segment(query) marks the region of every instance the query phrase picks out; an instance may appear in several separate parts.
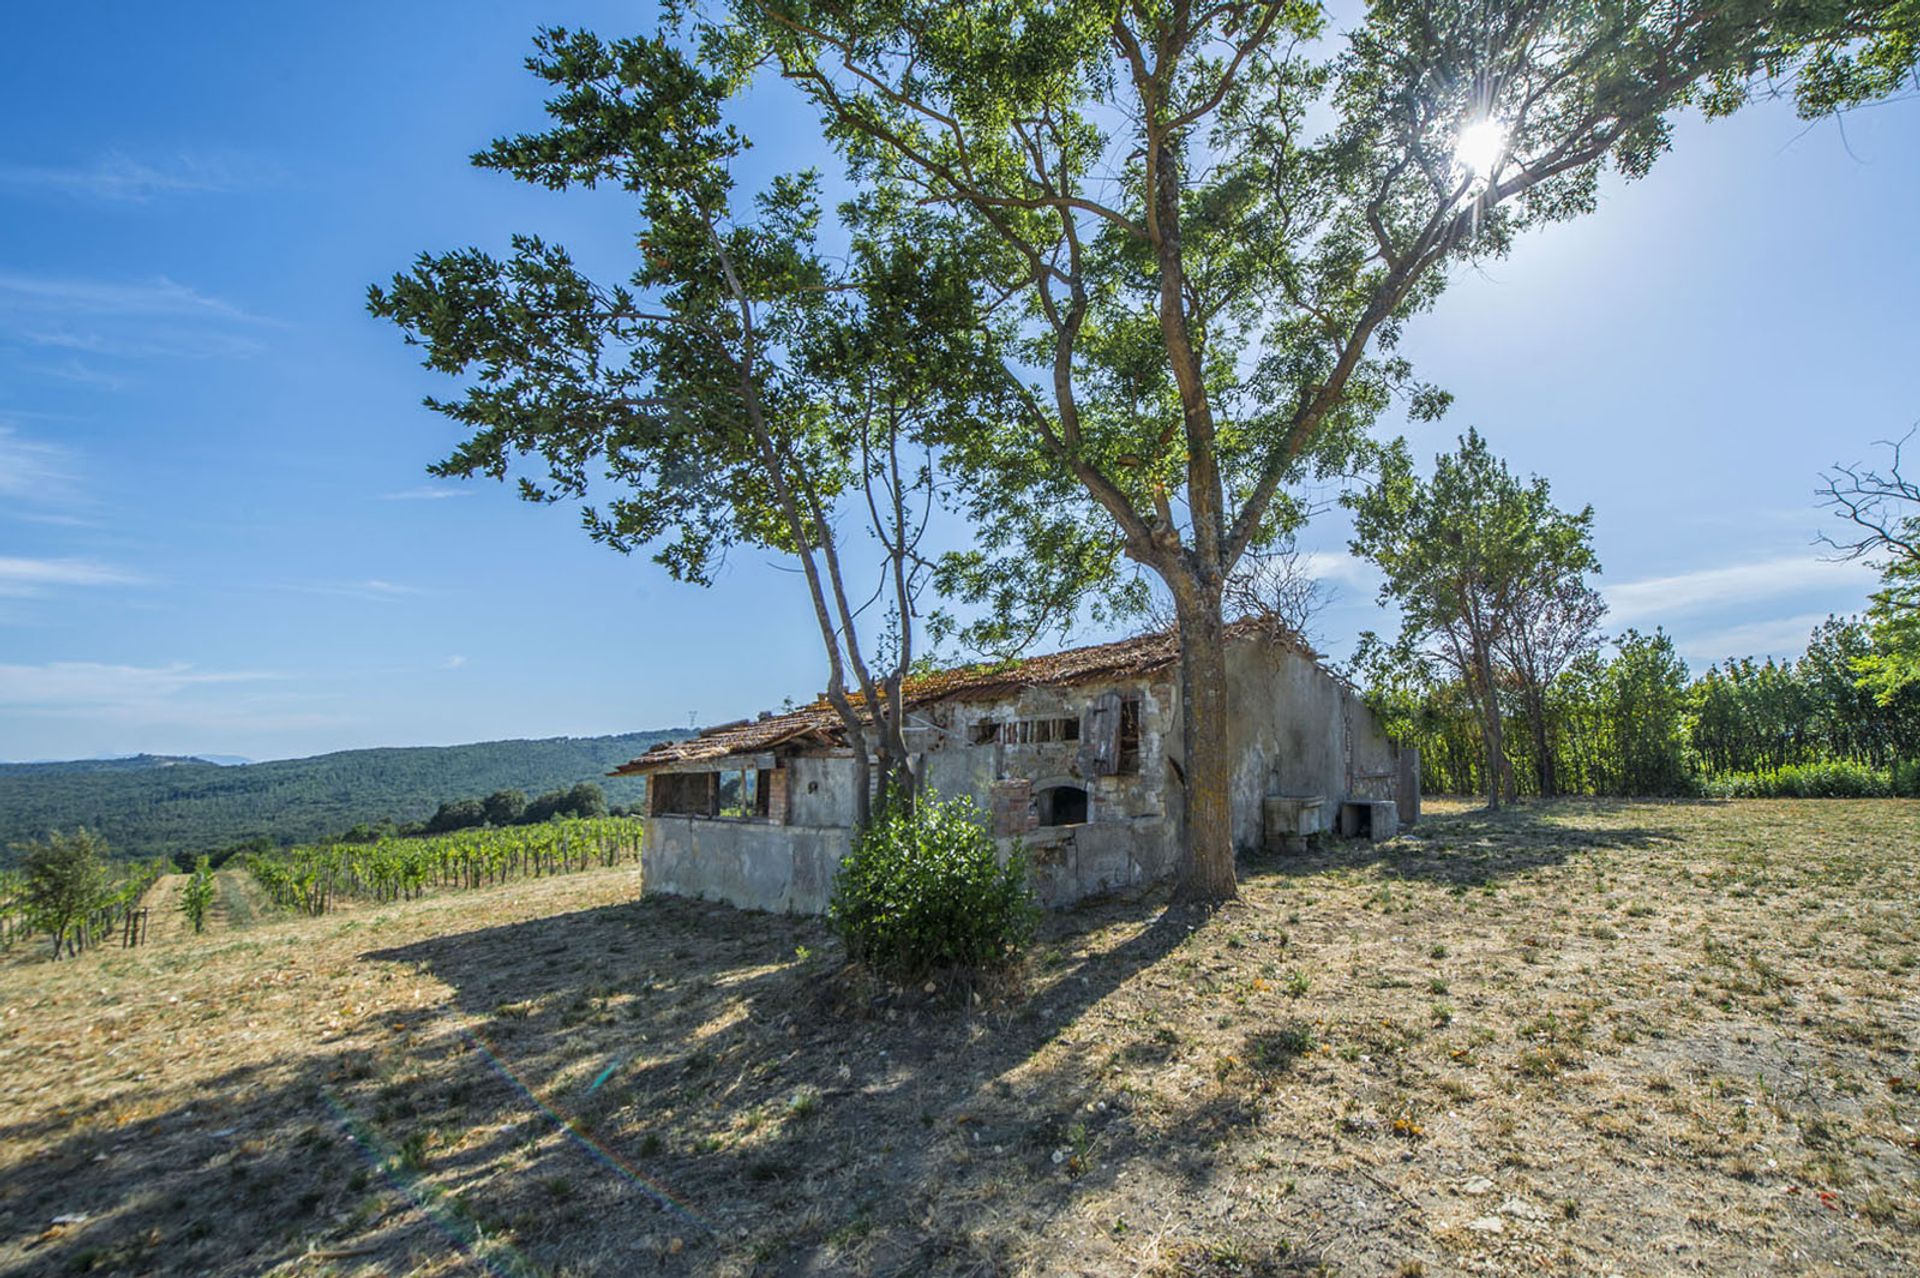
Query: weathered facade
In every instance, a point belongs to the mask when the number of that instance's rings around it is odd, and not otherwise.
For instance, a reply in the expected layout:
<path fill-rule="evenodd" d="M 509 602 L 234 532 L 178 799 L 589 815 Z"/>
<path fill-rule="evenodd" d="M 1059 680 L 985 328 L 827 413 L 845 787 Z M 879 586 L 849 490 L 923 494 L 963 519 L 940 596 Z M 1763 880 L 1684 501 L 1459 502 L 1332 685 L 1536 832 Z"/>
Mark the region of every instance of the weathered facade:
<path fill-rule="evenodd" d="M 1169 875 L 1177 865 L 1182 815 L 1178 641 L 1163 633 L 994 667 L 956 670 L 913 680 L 906 686 L 910 763 L 925 790 L 974 797 L 1005 848 L 1018 839 L 1028 849 L 1037 895 L 1053 907 Z M 614 773 L 649 776 L 643 890 L 725 901 L 743 907 L 806 913 L 824 912 L 839 862 L 847 852 L 854 807 L 853 762 L 831 708 L 820 702 L 798 711 L 708 729 L 690 740 L 658 746 Z M 1354 690 L 1328 673 L 1306 647 L 1254 622 L 1229 628 L 1233 837 L 1237 849 L 1290 846 L 1323 831 L 1381 835 L 1418 814 L 1417 765 L 1386 737 Z"/>

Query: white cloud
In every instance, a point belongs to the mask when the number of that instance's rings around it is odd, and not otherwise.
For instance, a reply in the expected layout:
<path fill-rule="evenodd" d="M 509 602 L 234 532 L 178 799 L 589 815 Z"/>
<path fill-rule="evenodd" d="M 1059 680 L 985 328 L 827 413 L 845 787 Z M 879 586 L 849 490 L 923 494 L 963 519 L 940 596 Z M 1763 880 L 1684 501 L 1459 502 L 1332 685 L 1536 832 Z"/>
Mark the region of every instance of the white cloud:
<path fill-rule="evenodd" d="M 42 558 L 0 557 L 0 596 L 19 597 L 37 595 L 49 587 L 140 584 L 144 580 L 136 575 L 95 561 L 75 558 Z"/>
<path fill-rule="evenodd" d="M 1664 622 L 1669 618 L 1706 609 L 1766 602 L 1794 594 L 1822 590 L 1858 592 L 1864 596 L 1877 578 L 1872 568 L 1860 563 L 1822 560 L 1811 551 L 1798 555 L 1605 586 L 1601 587 L 1609 605 L 1609 621 L 1616 625 Z"/>
<path fill-rule="evenodd" d="M 426 485 L 411 489 L 381 494 L 380 499 L 389 501 L 440 500 L 470 496 L 474 490 L 467 488 L 451 488 Z"/>
<path fill-rule="evenodd" d="M 241 357 L 257 353 L 265 347 L 257 340 L 233 332 L 184 330 L 175 327 L 153 333 L 134 337 L 114 337 L 91 331 L 54 330 L 29 332 L 23 335 L 26 342 L 34 346 L 123 359 L 168 358 L 200 359 L 220 357 Z"/>
<path fill-rule="evenodd" d="M 1346 552 L 1310 551 L 1299 555 L 1299 566 L 1304 573 L 1315 580 L 1371 589 L 1378 584 L 1380 577 L 1378 570 L 1369 562 Z"/>
<path fill-rule="evenodd" d="M 1733 658 L 1750 656 L 1760 659 L 1770 656 L 1796 658 L 1803 653 L 1813 629 L 1832 615 L 1823 611 L 1737 625 L 1692 638 L 1676 637 L 1676 647 L 1687 660 L 1699 667 Z"/>
<path fill-rule="evenodd" d="M 53 192 L 115 202 L 145 203 L 160 195 L 216 192 L 234 189 L 239 184 L 230 166 L 223 162 L 182 155 L 163 168 L 118 152 L 108 152 L 86 166 L 69 166 L 13 164 L 0 165 L 0 185 Z"/>
<path fill-rule="evenodd" d="M 40 665 L 0 664 L 0 706 L 68 712 L 89 707 L 127 709 L 165 701 L 199 687 L 279 679 L 283 676 L 253 671 L 205 672 L 183 663 L 152 667 L 82 662 L 56 662 Z"/>
<path fill-rule="evenodd" d="M 468 659 L 465 655 L 454 654 L 447 657 L 443 663 L 442 668 L 449 670 L 459 669 L 466 666 Z"/>
<path fill-rule="evenodd" d="M 367 579 L 362 581 L 303 583 L 284 583 L 277 588 L 300 593 L 333 596 L 375 601 L 392 601 L 425 593 L 419 588 L 380 579 Z"/>
<path fill-rule="evenodd" d="M 43 502 L 72 494 L 74 481 L 67 449 L 22 437 L 8 424 L 0 421 L 0 500 Z"/>
<path fill-rule="evenodd" d="M 30 274 L 0 270 L 0 306 L 20 312 L 150 318 L 191 318 L 251 323 L 270 322 L 230 302 L 203 293 L 163 276 L 132 282 Z"/>

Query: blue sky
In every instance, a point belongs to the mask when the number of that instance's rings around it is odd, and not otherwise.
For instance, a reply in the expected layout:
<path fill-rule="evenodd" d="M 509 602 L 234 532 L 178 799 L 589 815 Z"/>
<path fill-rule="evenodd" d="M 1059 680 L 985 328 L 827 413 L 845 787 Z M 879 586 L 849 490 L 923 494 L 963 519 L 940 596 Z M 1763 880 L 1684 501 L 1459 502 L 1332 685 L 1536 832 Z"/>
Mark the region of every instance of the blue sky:
<path fill-rule="evenodd" d="M 358 746 L 609 732 L 727 719 L 818 690 L 823 662 L 795 579 L 757 556 L 737 556 L 716 588 L 701 592 L 587 542 L 570 510 L 527 506 L 496 485 L 436 482 L 422 470 L 453 438 L 419 396 L 449 389 L 363 309 L 364 290 L 428 248 L 502 245 L 511 230 L 537 231 L 618 272 L 632 226 L 617 195 L 552 196 L 468 168 L 465 157 L 498 133 L 538 126 L 539 86 L 519 66 L 538 23 L 632 30 L 636 6 L 551 0 L 535 5 L 110 5 L 12 7 L 0 51 L 0 106 L 15 125 L 0 144 L 0 759 L 51 758 L 150 750 L 280 757 Z M 1906 101 L 1808 128 L 1782 107 L 1680 128 L 1674 150 L 1643 183 L 1611 187 L 1598 215 L 1528 237 L 1509 259 L 1464 273 L 1405 343 L 1422 372 L 1456 394 L 1447 420 L 1406 430 L 1425 456 L 1475 424 L 1516 467 L 1549 475 L 1563 504 L 1593 503 L 1615 626 L 1664 624 L 1697 668 L 1727 653 L 1795 653 L 1816 619 L 1862 608 L 1871 573 L 1821 560 L 1813 490 L 1823 465 L 1860 458 L 1920 420 L 1920 264 L 1912 224 L 1920 198 L 1920 104 Z M 1317 637 L 1337 657 L 1362 627 L 1391 627 L 1333 515 L 1304 538 L 1335 595 Z M 762 152 L 789 162 L 815 145 L 807 119 L 768 94 L 747 115 Z"/>

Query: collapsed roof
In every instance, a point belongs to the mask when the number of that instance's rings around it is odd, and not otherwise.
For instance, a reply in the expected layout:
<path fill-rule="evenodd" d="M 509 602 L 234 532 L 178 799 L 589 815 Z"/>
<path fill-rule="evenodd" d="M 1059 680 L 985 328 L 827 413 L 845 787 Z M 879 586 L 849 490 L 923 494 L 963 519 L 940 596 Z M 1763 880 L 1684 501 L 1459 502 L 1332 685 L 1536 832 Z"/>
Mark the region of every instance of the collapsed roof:
<path fill-rule="evenodd" d="M 1180 657 L 1177 633 L 1164 630 L 1128 639 L 1000 663 L 963 666 L 910 678 L 902 684 L 902 698 L 910 708 L 940 701 L 998 699 L 1031 687 L 1056 686 L 1151 674 L 1173 667 Z M 840 716 L 823 696 L 804 708 L 705 728 L 691 739 L 662 743 L 611 772 L 613 776 L 643 775 L 740 755 L 756 754 L 794 743 L 824 747 L 842 744 Z M 1224 633 L 1229 642 L 1262 637 L 1313 656 L 1311 649 L 1295 634 L 1267 618 L 1249 617 L 1228 624 Z M 857 709 L 862 698 L 856 693 L 850 696 Z"/>

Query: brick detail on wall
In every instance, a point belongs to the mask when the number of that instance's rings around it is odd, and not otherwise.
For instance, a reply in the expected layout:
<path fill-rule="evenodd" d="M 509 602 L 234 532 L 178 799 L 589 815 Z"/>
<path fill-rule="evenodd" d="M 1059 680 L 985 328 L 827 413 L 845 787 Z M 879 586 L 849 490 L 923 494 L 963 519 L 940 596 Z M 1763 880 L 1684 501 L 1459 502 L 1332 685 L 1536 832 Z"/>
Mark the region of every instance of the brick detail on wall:
<path fill-rule="evenodd" d="M 771 824 L 781 825 L 788 824 L 790 771 L 786 767 L 778 766 L 762 774 L 766 780 L 767 790 L 767 817 Z"/>
<path fill-rule="evenodd" d="M 1024 834 L 1035 826 L 1032 808 L 1032 783 L 1025 778 L 994 782 L 990 792 L 990 817 L 992 833 L 997 836 Z"/>

